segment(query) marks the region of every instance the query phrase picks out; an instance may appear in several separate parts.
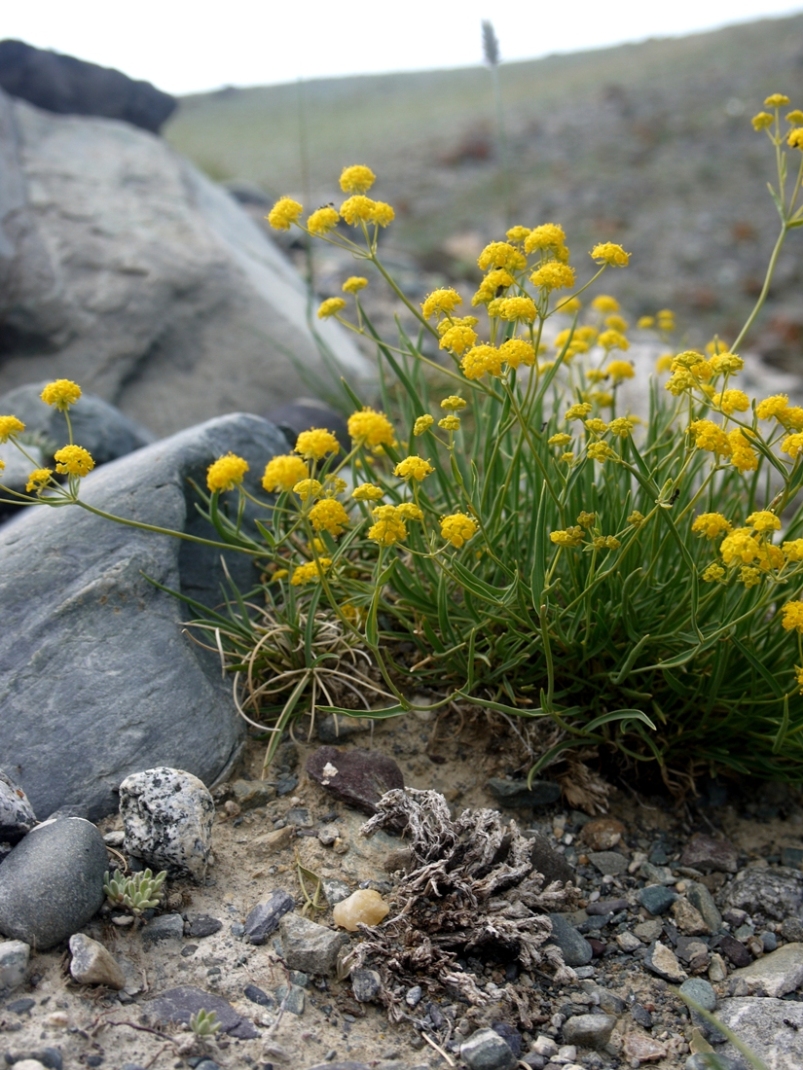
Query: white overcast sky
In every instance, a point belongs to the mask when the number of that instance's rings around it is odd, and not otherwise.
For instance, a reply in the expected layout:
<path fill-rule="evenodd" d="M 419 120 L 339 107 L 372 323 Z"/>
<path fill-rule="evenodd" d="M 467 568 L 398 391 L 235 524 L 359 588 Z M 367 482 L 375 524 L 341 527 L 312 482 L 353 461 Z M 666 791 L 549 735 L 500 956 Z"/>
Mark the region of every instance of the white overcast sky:
<path fill-rule="evenodd" d="M 527 0 L 502 5 L 488 0 L 351 0 L 345 3 L 317 0 L 229 0 L 212 4 L 205 0 L 137 0 L 127 3 L 104 0 L 0 0 L 0 38 L 16 38 L 121 70 L 131 77 L 148 80 L 171 93 L 182 94 L 233 85 L 259 85 L 332 75 L 475 65 L 481 59 L 480 20 L 491 19 L 499 38 L 503 61 L 594 48 L 656 36 L 676 36 L 758 18 L 790 14 L 803 10 L 803 0 L 673 0 L 657 4 L 642 0 L 566 0 L 562 3 Z"/>

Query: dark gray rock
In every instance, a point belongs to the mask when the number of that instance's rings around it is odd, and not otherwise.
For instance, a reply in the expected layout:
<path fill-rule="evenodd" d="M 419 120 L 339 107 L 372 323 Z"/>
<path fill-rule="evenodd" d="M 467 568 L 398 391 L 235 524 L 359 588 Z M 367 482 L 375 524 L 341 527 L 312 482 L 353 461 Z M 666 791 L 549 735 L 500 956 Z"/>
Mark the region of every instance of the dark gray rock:
<path fill-rule="evenodd" d="M 294 914 L 287 914 L 281 919 L 279 927 L 287 965 L 292 969 L 299 970 L 310 975 L 329 976 L 335 973 L 339 951 L 350 941 L 343 932 L 338 932 Z"/>
<path fill-rule="evenodd" d="M 177 107 L 176 99 L 145 81 L 135 81 L 119 71 L 56 52 L 38 49 L 18 40 L 0 40 L 0 87 L 13 96 L 27 101 L 46 111 L 70 115 L 95 116 L 123 120 L 143 129 L 156 133 Z"/>
<path fill-rule="evenodd" d="M 803 872 L 785 867 L 770 868 L 752 867 L 738 873 L 724 893 L 723 904 L 725 908 L 735 908 L 781 921 L 789 916 L 800 916 L 803 905 Z"/>
<path fill-rule="evenodd" d="M 340 369 L 330 378 L 307 321 L 307 292 L 302 279 L 264 231 L 231 196 L 157 138 L 124 123 L 49 114 L 0 92 L 0 173 L 3 177 L 0 210 L 0 322 L 2 326 L 1 394 L 30 381 L 67 377 L 162 436 L 223 413 L 237 411 L 264 412 L 303 393 L 300 365 L 326 389 L 343 371 L 352 383 L 371 375 L 369 366 L 339 323 L 315 320 L 315 330 Z M 283 435 L 280 453 L 289 452 Z"/>
<path fill-rule="evenodd" d="M 0 529 L 0 596 L 4 609 L 4 626 L 0 638 L 0 688 L 6 696 L 0 723 L 0 750 L 40 818 L 65 805 L 81 805 L 93 820 L 117 808 L 116 788 L 127 775 L 155 765 L 175 765 L 209 783 L 219 776 L 240 750 L 243 723 L 234 706 L 228 681 L 221 680 L 219 662 L 181 633 L 187 610 L 175 598 L 151 585 L 144 576 L 212 605 L 220 602 L 222 577 L 218 550 L 118 525 L 74 507 L 32 509 Z M 230 450 L 248 459 L 247 487 L 256 492 L 266 460 L 286 446 L 275 428 L 256 417 L 234 414 L 163 440 L 109 464 L 85 479 L 81 497 L 96 507 L 143 522 L 208 536 L 215 531 L 196 516 L 189 478 L 203 486 L 208 465 Z M 253 581 L 253 565 L 239 554 L 225 554 L 232 575 L 245 590 Z M 64 667 L 56 689 L 47 669 L 55 663 Z"/>
<path fill-rule="evenodd" d="M 665 913 L 677 899 L 677 893 L 668 889 L 662 885 L 650 885 L 638 891 L 638 901 L 653 915 L 660 915 Z"/>
<path fill-rule="evenodd" d="M 509 1045 L 491 1028 L 477 1030 L 465 1043 L 460 1046 L 460 1055 L 470 1070 L 513 1070 L 517 1061 Z"/>
<path fill-rule="evenodd" d="M 294 447 L 299 434 L 316 427 L 325 427 L 334 433 L 344 449 L 349 449 L 350 443 L 346 421 L 342 415 L 323 402 L 310 398 L 299 398 L 271 410 L 266 415 L 267 419 L 282 431 L 290 447 Z M 369 725 L 368 721 L 345 716 L 335 717 L 331 714 L 318 724 L 318 738 L 323 743 L 333 743 L 337 742 L 339 728 L 340 738 L 352 732 L 351 726 L 358 726 L 355 731 L 364 731 Z M 335 738 L 323 738 L 330 734 Z"/>
<path fill-rule="evenodd" d="M 767 997 L 742 997 L 722 1000 L 717 1012 L 717 1018 L 769 1067 L 779 1070 L 796 1070 L 801 1064 L 801 1038 L 803 1034 L 803 1003 Z M 718 1051 L 733 1060 L 744 1059 L 728 1041 Z"/>
<path fill-rule="evenodd" d="M 604 875 L 617 876 L 626 872 L 628 865 L 628 859 L 623 855 L 616 851 L 603 851 L 599 852 L 590 852 L 588 856 L 591 862 L 599 872 Z"/>
<path fill-rule="evenodd" d="M 594 902 L 590 902 L 586 907 L 586 913 L 591 916 L 607 916 L 615 913 L 619 913 L 628 909 L 630 905 L 627 899 L 620 898 L 613 900 L 598 900 Z"/>
<path fill-rule="evenodd" d="M 9 937 L 21 940 L 37 950 L 46 950 L 59 944 L 81 929 L 96 913 L 104 901 L 103 876 L 108 864 L 105 845 L 97 827 L 80 818 L 65 818 L 43 823 L 33 830 L 14 848 L 0 867 L 0 932 Z"/>
<path fill-rule="evenodd" d="M 318 740 L 324 744 L 336 745 L 353 736 L 366 732 L 372 723 L 369 719 L 332 715 L 328 716 L 316 722 Z"/>
<path fill-rule="evenodd" d="M 753 961 L 753 957 L 748 949 L 738 940 L 729 934 L 725 934 L 720 940 L 718 944 L 718 949 L 734 966 L 742 968 L 749 966 Z"/>
<path fill-rule="evenodd" d="M 25 793 L 4 771 L 0 769 L 0 842 L 16 844 L 37 824 L 37 818 Z"/>
<path fill-rule="evenodd" d="M 739 1058 L 732 1058 L 725 1055 L 721 1052 L 717 1052 L 714 1056 L 698 1053 L 688 1057 L 685 1063 L 685 1070 L 747 1070 L 746 1064 Z"/>
<path fill-rule="evenodd" d="M 396 761 L 378 752 L 359 749 L 341 750 L 332 746 L 321 746 L 309 756 L 306 766 L 308 775 L 337 799 L 370 815 L 377 813 L 377 804 L 382 795 L 389 791 L 404 788 L 403 776 Z"/>
<path fill-rule="evenodd" d="M 562 854 L 558 853 L 551 845 L 547 837 L 538 832 L 529 835 L 532 846 L 530 858 L 533 868 L 544 876 L 546 885 L 558 880 L 565 884 L 574 882 L 576 878 L 575 871 Z"/>
<path fill-rule="evenodd" d="M 711 893 L 705 885 L 697 882 L 688 882 L 686 896 L 690 903 L 697 909 L 712 933 L 718 932 L 722 925 L 722 918 Z"/>
<path fill-rule="evenodd" d="M 121 411 L 98 396 L 85 393 L 69 410 L 74 439 L 90 452 L 97 465 L 101 465 L 126 455 L 154 441 L 155 437 L 151 431 L 127 417 Z M 38 383 L 25 385 L 12 390 L 0 397 L 0 412 L 14 414 L 25 424 L 27 433 L 33 433 L 41 440 L 47 463 L 52 464 L 49 451 L 62 446 L 69 441 L 66 420 L 62 412 L 43 403 L 39 395 L 48 381 L 44 380 Z"/>
<path fill-rule="evenodd" d="M 179 941 L 183 939 L 184 929 L 184 922 L 182 916 L 176 913 L 168 913 L 154 918 L 142 929 L 142 944 L 147 947 L 168 941 Z"/>
<path fill-rule="evenodd" d="M 587 965 L 593 957 L 593 950 L 588 941 L 563 917 L 558 913 L 549 914 L 552 925 L 552 934 L 550 941 L 560 948 L 566 965 L 573 967 Z"/>
<path fill-rule="evenodd" d="M 9 1053 L 6 1054 L 6 1061 L 12 1065 L 23 1061 L 27 1059 L 31 1060 L 35 1060 L 40 1063 L 49 1070 L 63 1070 L 63 1058 L 60 1051 L 56 1048 L 48 1047 L 43 1049 Z M 127 1070 L 124 1065 L 121 1070 Z"/>
<path fill-rule="evenodd" d="M 706 1010 L 713 1013 L 717 1004 L 717 997 L 712 985 L 702 978 L 692 977 L 682 983 L 679 990 L 682 995 L 686 996 Z"/>
<path fill-rule="evenodd" d="M 736 873 L 738 868 L 738 852 L 734 846 L 726 840 L 716 839 L 703 833 L 695 833 L 686 845 L 681 856 L 681 864 L 698 870 L 705 873 L 717 871 L 728 873 Z"/>
<path fill-rule="evenodd" d="M 352 991 L 356 1000 L 362 1003 L 368 1003 L 374 1001 L 380 993 L 382 986 L 381 978 L 377 971 L 363 968 L 353 970 L 351 974 Z"/>
<path fill-rule="evenodd" d="M 616 1022 L 616 1018 L 606 1014 L 582 1014 L 572 1016 L 567 1019 L 562 1028 L 562 1034 L 564 1043 L 598 1050 L 602 1049 L 608 1042 Z"/>
<path fill-rule="evenodd" d="M 522 1052 L 523 1044 L 523 1039 L 521 1033 L 512 1026 L 504 1022 L 492 1022 L 491 1027 L 507 1044 L 516 1058 L 519 1058 Z"/>
<path fill-rule="evenodd" d="M 295 984 L 281 985 L 276 989 L 275 994 L 277 1002 L 284 1011 L 300 1016 L 304 1014 L 306 1003 L 306 994 L 304 988 Z"/>
<path fill-rule="evenodd" d="M 205 878 L 211 847 L 211 835 L 215 809 L 211 794 L 197 777 L 180 769 L 160 766 L 128 776 L 119 786 L 119 810 L 125 834 L 125 851 L 156 870 L 166 870 L 170 877 L 190 876 L 199 881 Z"/>
<path fill-rule="evenodd" d="M 208 915 L 201 914 L 189 917 L 186 933 L 189 937 L 198 939 L 210 936 L 221 930 L 223 925 L 221 921 Z"/>
<path fill-rule="evenodd" d="M 228 1002 L 218 995 L 190 986 L 180 986 L 161 993 L 154 999 L 143 1004 L 143 1008 L 153 1020 L 163 1025 L 176 1024 L 187 1024 L 192 1016 L 202 1009 L 215 1012 L 221 1024 L 221 1032 L 242 1039 L 253 1039 L 259 1035 L 251 1022 L 239 1015 Z"/>
<path fill-rule="evenodd" d="M 275 1006 L 275 1000 L 260 988 L 252 984 L 248 984 L 245 988 L 243 993 L 248 1000 L 258 1005 L 270 1007 Z"/>
<path fill-rule="evenodd" d="M 275 786 L 262 780 L 251 780 L 237 779 L 228 786 L 227 796 L 231 798 L 239 807 L 241 811 L 246 812 L 264 806 L 275 798 L 277 793 Z"/>
<path fill-rule="evenodd" d="M 527 787 L 526 781 L 494 777 L 487 781 L 486 788 L 503 807 L 513 809 L 525 809 L 542 808 L 556 802 L 560 798 L 561 790 L 559 784 L 553 781 L 533 781 L 531 788 Z"/>
<path fill-rule="evenodd" d="M 295 907 L 295 902 L 292 896 L 281 890 L 273 891 L 268 900 L 257 904 L 249 913 L 246 919 L 244 931 L 244 936 L 251 944 L 258 945 L 264 944 L 268 936 L 278 928 L 281 918 Z"/>

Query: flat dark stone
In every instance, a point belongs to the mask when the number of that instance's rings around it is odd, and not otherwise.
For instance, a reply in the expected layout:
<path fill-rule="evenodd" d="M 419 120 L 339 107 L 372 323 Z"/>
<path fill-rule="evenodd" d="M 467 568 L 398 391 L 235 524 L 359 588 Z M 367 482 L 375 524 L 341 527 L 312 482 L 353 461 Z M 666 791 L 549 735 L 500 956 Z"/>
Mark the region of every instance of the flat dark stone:
<path fill-rule="evenodd" d="M 623 911 L 628 909 L 630 904 L 626 899 L 605 900 L 599 900 L 589 904 L 585 907 L 587 915 L 598 915 L 605 916 Z"/>
<path fill-rule="evenodd" d="M 573 967 L 587 965 L 591 960 L 593 952 L 591 943 L 581 934 L 564 918 L 560 914 L 554 913 L 549 915 L 552 923 L 552 934 L 550 941 L 560 948 L 566 965 Z"/>
<path fill-rule="evenodd" d="M 565 884 L 575 882 L 575 871 L 562 855 L 553 848 L 546 837 L 537 832 L 529 838 L 532 845 L 530 859 L 534 869 L 545 877 L 545 886 L 555 881 L 559 881 Z"/>
<path fill-rule="evenodd" d="M 249 983 L 244 990 L 244 995 L 249 1001 L 262 1006 L 271 1006 L 275 1005 L 275 1001 L 271 996 L 255 985 Z"/>
<path fill-rule="evenodd" d="M 28 1012 L 34 1007 L 36 1003 L 35 999 L 26 997 L 15 1000 L 5 1005 L 5 1010 L 18 1014 L 23 1014 Z"/>
<path fill-rule="evenodd" d="M 560 798 L 561 792 L 560 786 L 555 781 L 534 781 L 529 789 L 525 780 L 510 780 L 505 778 L 493 777 L 487 781 L 486 788 L 499 802 L 503 807 L 514 809 L 525 809 L 540 808 L 556 802 Z"/>
<path fill-rule="evenodd" d="M 268 936 L 276 930 L 282 917 L 294 908 L 295 900 L 286 892 L 278 890 L 273 892 L 268 900 L 257 904 L 249 913 L 246 919 L 243 936 L 253 945 L 259 945 L 264 944 Z"/>
<path fill-rule="evenodd" d="M 189 929 L 187 935 L 194 938 L 201 938 L 210 936 L 219 931 L 223 925 L 221 921 L 208 915 L 196 915 L 191 918 L 189 922 Z"/>
<path fill-rule="evenodd" d="M 677 899 L 678 894 L 662 885 L 653 885 L 641 889 L 638 894 L 639 902 L 654 916 L 664 914 Z"/>
<path fill-rule="evenodd" d="M 735 967 L 745 967 L 749 965 L 753 962 L 753 957 L 747 948 L 739 941 L 727 933 L 719 940 L 718 949 Z"/>
<path fill-rule="evenodd" d="M 378 801 L 387 791 L 404 789 L 403 775 L 396 761 L 378 752 L 359 749 L 341 750 L 332 746 L 321 746 L 308 758 L 306 768 L 309 776 L 337 799 L 369 815 L 376 814 Z"/>
<path fill-rule="evenodd" d="M 727 841 L 716 839 L 703 833 L 695 833 L 686 845 L 681 856 L 681 864 L 698 870 L 705 873 L 715 871 L 735 874 L 738 868 L 738 853 L 735 847 Z"/>
<path fill-rule="evenodd" d="M 218 995 L 190 986 L 181 986 L 162 993 L 154 999 L 143 1005 L 154 1019 L 165 1026 L 170 1023 L 187 1024 L 192 1016 L 202 1009 L 215 1012 L 221 1024 L 221 1032 L 243 1039 L 254 1039 L 259 1035 L 252 1023 L 240 1016 L 228 1002 Z"/>

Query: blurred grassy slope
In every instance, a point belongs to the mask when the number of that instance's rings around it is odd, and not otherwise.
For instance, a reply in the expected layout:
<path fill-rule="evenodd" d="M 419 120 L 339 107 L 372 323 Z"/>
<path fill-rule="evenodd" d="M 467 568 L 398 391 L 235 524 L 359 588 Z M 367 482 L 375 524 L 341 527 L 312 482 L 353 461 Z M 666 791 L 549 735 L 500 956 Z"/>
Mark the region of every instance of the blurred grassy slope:
<path fill-rule="evenodd" d="M 749 121 L 769 92 L 784 91 L 803 107 L 803 15 L 746 24 L 710 33 L 503 65 L 500 72 L 511 167 L 512 220 L 529 225 L 552 219 L 565 225 L 578 265 L 594 240 L 617 240 L 634 253 L 632 270 L 609 275 L 606 285 L 639 314 L 670 304 L 708 329 L 731 332 L 753 299 L 775 236 L 775 214 L 764 184 L 773 177 L 773 158 L 765 137 L 754 134 Z M 471 268 L 452 237 L 468 233 L 478 241 L 501 235 L 506 220 L 495 141 L 489 72 L 480 66 L 470 69 L 341 78 L 242 90 L 232 89 L 186 98 L 164 133 L 169 142 L 218 180 L 249 180 L 273 196 L 288 192 L 316 206 L 339 197 L 336 180 L 342 165 L 366 162 L 380 175 L 375 194 L 397 206 L 398 218 L 388 242 L 455 276 Z M 763 349 L 796 352 L 803 333 L 803 306 L 795 327 L 803 280 L 803 236 L 796 232 L 780 264 L 772 314 L 764 322 Z M 302 177 L 300 123 L 303 106 L 309 176 Z"/>

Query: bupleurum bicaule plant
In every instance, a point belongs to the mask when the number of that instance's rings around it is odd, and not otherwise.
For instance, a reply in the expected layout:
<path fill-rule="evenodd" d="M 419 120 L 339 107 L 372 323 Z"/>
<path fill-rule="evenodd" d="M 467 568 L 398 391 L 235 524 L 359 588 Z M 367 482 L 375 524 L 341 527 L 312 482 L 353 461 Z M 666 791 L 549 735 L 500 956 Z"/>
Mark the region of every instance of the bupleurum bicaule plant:
<path fill-rule="evenodd" d="M 798 496 L 803 480 L 803 410 L 782 394 L 754 400 L 738 387 L 742 345 L 767 296 L 778 254 L 789 231 L 803 224 L 799 203 L 803 163 L 803 112 L 775 93 L 752 123 L 769 137 L 776 157 L 777 183 L 771 190 L 781 222 L 762 292 L 743 329 L 729 345 L 717 338 L 701 351 L 674 346 L 675 316 L 666 309 L 637 323 L 662 339 L 667 349 L 645 389 L 651 402 L 646 422 L 621 410 L 620 385 L 635 374 L 626 354 L 628 323 L 614 298 L 600 293 L 584 308 L 585 293 L 606 271 L 624 269 L 631 257 L 620 245 L 605 241 L 590 250 L 594 271 L 572 266 L 563 228 L 555 223 L 512 227 L 478 257 L 483 276 L 467 315 L 455 288 L 436 289 L 419 306 L 407 298 L 380 259 L 380 234 L 395 218 L 392 206 L 368 196 L 376 177 L 366 165 L 347 167 L 340 178 L 346 200 L 304 215 L 301 203 L 283 196 L 269 214 L 270 223 L 346 249 L 382 276 L 418 327 L 391 342 L 380 338 L 360 299 L 368 279 L 354 274 L 317 311 L 376 344 L 384 411 L 350 392 L 349 450 L 325 427 L 303 432 L 292 452 L 266 461 L 261 501 L 243 486 L 248 461 L 231 453 L 210 463 L 203 501 L 220 537 L 206 542 L 251 555 L 262 573 L 261 585 L 204 622 L 236 676 L 241 712 L 273 735 L 268 760 L 284 728 L 301 710 L 397 717 L 414 708 L 474 707 L 550 727 L 534 773 L 582 745 L 616 749 L 628 763 L 656 762 L 665 777 L 712 768 L 798 781 L 803 777 L 803 517 Z M 108 516 L 80 499 L 80 483 L 95 463 L 70 437 L 55 455 L 56 471 L 36 467 L 18 501 L 77 506 Z M 43 400 L 67 413 L 81 391 L 66 379 L 45 388 Z M 2 416 L 0 440 L 19 442 L 22 421 Z M 262 509 L 257 528 L 242 522 L 246 500 Z M 546 345 L 551 317 L 561 328 Z"/>
<path fill-rule="evenodd" d="M 118 870 L 112 875 L 107 871 L 104 875 L 103 889 L 110 905 L 128 911 L 138 921 L 147 910 L 155 909 L 160 903 L 167 871 L 161 871 L 154 875 L 150 869 L 146 869 L 127 876 Z"/>

